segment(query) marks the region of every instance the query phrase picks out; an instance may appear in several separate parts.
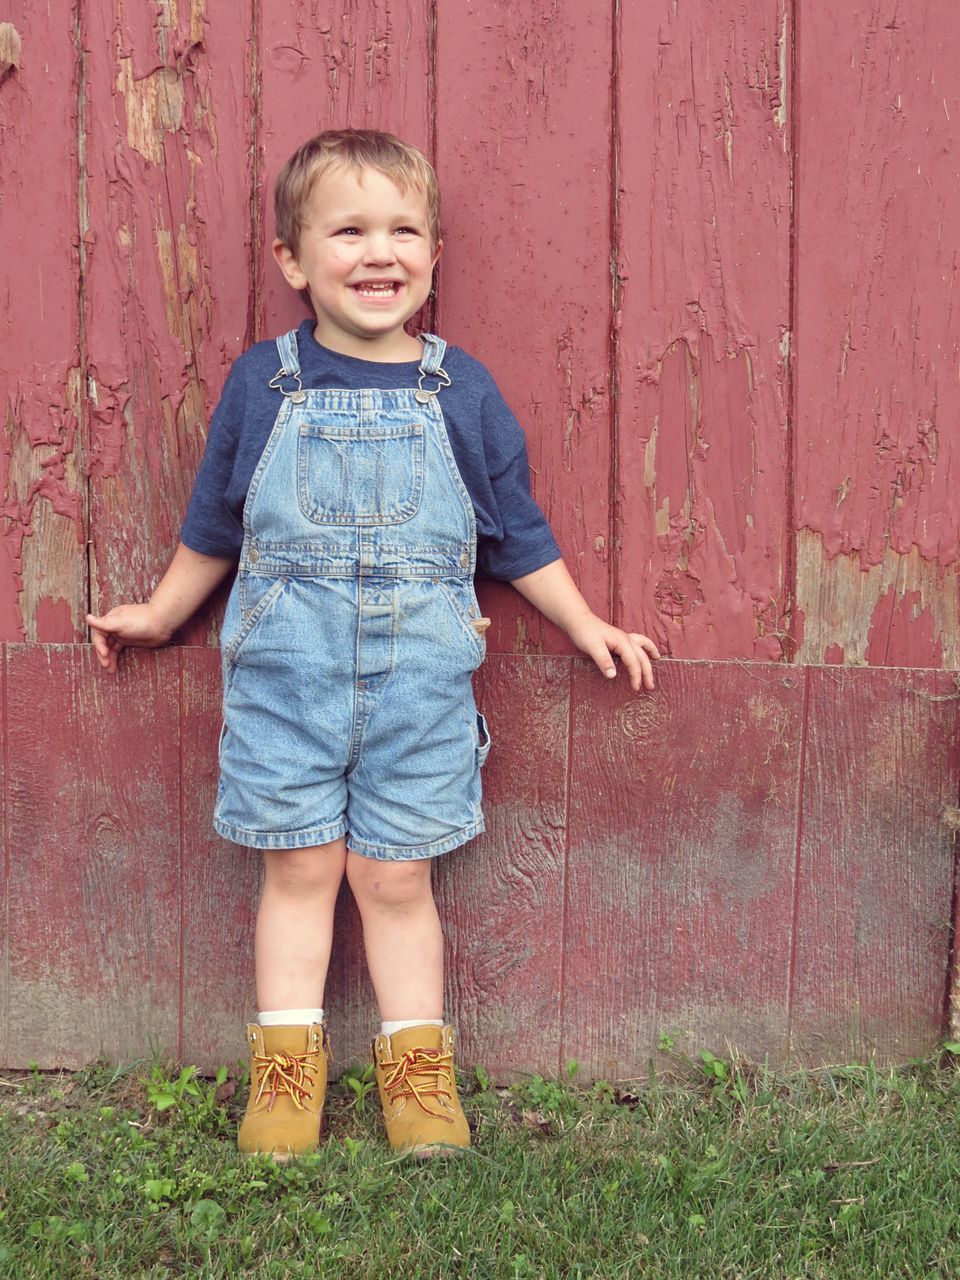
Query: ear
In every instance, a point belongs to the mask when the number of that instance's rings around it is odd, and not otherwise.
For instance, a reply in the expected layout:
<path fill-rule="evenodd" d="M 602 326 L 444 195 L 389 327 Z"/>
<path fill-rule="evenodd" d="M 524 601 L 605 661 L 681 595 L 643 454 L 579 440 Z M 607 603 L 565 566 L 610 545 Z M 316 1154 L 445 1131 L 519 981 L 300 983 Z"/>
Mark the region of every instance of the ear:
<path fill-rule="evenodd" d="M 300 291 L 307 287 L 308 282 L 301 268 L 297 257 L 293 250 L 283 242 L 278 239 L 273 242 L 272 248 L 274 256 L 288 284 L 296 290 Z"/>
<path fill-rule="evenodd" d="M 431 264 L 431 269 L 436 266 L 443 248 L 443 242 L 442 239 L 438 241 L 434 251 L 433 258 Z"/>

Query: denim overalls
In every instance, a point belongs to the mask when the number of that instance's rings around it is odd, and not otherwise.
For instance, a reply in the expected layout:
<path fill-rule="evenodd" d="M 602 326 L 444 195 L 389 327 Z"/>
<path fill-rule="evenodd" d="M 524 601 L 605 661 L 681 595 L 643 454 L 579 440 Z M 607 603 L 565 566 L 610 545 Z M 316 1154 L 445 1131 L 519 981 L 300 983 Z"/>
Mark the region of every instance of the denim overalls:
<path fill-rule="evenodd" d="M 302 386 L 295 330 L 277 340 L 282 369 L 269 384 L 278 392 L 279 412 L 245 498 L 243 550 L 222 628 L 224 714 L 215 827 L 222 836 L 261 849 L 303 848 L 348 835 L 348 846 L 358 854 L 388 860 L 430 857 L 449 851 L 482 831 L 480 769 L 490 745 L 485 723 L 476 711 L 470 678 L 486 652 L 474 589 L 476 534 L 473 507 L 452 455 L 438 396 L 451 381 L 442 367 L 445 342 L 425 334 L 418 389 L 304 390 Z"/>

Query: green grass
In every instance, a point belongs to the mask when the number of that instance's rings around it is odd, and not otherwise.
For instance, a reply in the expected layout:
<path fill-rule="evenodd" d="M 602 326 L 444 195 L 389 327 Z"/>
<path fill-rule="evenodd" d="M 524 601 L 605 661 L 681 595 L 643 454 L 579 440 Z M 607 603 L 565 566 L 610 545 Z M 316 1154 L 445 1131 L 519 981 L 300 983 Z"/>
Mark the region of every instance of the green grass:
<path fill-rule="evenodd" d="M 100 1280 L 338 1277 L 377 1280 L 518 1280 L 559 1277 L 709 1280 L 960 1278 L 960 1059 L 947 1049 L 935 1060 L 892 1071 L 861 1067 L 780 1076 L 704 1053 L 681 1081 L 662 1079 L 628 1089 L 601 1084 L 586 1089 L 538 1076 L 508 1091 L 492 1089 L 482 1071 L 463 1094 L 476 1145 L 461 1159 L 415 1165 L 392 1157 L 381 1134 L 377 1106 L 359 1070 L 330 1091 L 328 1137 L 321 1153 L 286 1166 L 237 1159 L 233 1143 L 244 1091 L 222 1074 L 217 1082 L 158 1067 L 121 1071 L 102 1064 L 74 1076 L 7 1072 L 0 1087 L 0 1276 Z"/>

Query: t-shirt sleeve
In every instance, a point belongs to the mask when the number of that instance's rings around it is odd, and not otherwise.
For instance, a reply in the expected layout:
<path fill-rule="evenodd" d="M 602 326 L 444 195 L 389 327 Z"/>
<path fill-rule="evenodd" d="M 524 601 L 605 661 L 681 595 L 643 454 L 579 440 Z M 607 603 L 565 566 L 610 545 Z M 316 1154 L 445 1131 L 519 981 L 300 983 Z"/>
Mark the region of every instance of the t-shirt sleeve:
<path fill-rule="evenodd" d="M 482 427 L 487 472 L 495 507 L 494 529 L 478 532 L 478 568 L 484 576 L 509 581 L 524 576 L 560 558 L 561 553 L 547 520 L 531 493 L 527 446 L 523 430 L 496 386 L 491 380 L 482 403 Z"/>
<path fill-rule="evenodd" d="M 243 540 L 242 520 L 227 504 L 227 493 L 236 463 L 238 431 L 245 409 L 245 384 L 241 369 L 234 363 L 210 423 L 205 449 L 181 532 L 181 541 L 193 550 L 204 554 L 228 558 L 238 558 Z"/>

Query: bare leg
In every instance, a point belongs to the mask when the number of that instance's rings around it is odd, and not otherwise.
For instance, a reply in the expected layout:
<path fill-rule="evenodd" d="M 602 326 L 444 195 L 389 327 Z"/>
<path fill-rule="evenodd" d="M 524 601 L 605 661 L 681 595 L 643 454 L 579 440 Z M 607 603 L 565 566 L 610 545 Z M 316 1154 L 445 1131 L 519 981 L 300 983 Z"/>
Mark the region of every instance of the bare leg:
<path fill-rule="evenodd" d="M 332 942 L 334 909 L 346 862 L 346 846 L 343 838 L 324 845 L 302 849 L 264 851 L 265 879 L 257 916 L 255 950 L 258 1009 L 265 1010 L 322 1007 Z"/>
<path fill-rule="evenodd" d="M 443 1017 L 443 937 L 431 886 L 431 859 L 389 862 L 366 858 L 348 850 L 345 871 L 361 915 L 367 961 L 380 1012 L 384 1020 L 438 1019 Z"/>

